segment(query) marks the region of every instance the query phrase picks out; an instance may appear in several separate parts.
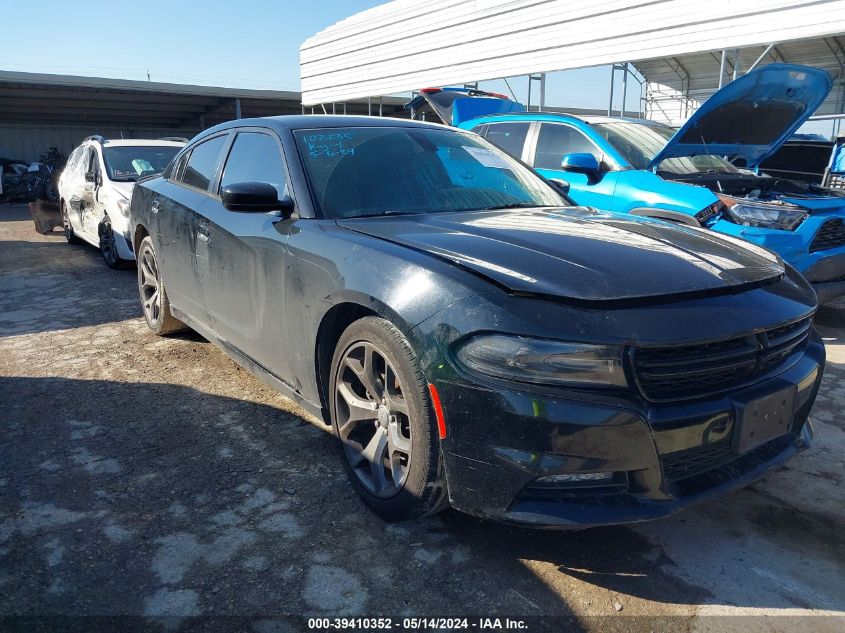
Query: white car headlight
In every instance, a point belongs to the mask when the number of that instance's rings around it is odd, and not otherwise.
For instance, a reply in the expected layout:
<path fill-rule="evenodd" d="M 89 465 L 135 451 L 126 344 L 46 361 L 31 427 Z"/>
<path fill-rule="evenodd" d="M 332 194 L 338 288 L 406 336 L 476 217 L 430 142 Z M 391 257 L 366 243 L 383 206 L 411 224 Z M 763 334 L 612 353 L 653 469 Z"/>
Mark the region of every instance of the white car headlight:
<path fill-rule="evenodd" d="M 119 198 L 116 202 L 117 207 L 122 215 L 127 218 L 129 217 L 130 201 L 124 198 Z"/>
<path fill-rule="evenodd" d="M 751 202 L 740 201 L 728 208 L 728 212 L 735 222 L 746 226 L 787 230 L 794 230 L 807 217 L 807 213 L 796 208 L 782 205 Z"/>
<path fill-rule="evenodd" d="M 506 335 L 490 334 L 477 336 L 464 343 L 457 351 L 457 358 L 460 364 L 473 371 L 497 378 L 541 385 L 604 386 L 627 387 L 620 348 L 612 346 L 571 343 Z"/>

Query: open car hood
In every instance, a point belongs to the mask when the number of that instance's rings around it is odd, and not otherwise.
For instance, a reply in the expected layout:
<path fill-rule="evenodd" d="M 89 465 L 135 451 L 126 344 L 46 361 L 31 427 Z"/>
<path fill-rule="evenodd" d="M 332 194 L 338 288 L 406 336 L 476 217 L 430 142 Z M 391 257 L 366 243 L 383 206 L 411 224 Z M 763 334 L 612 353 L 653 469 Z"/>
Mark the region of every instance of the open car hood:
<path fill-rule="evenodd" d="M 418 113 L 427 115 L 432 114 L 437 122 L 456 126 L 465 121 L 485 115 L 502 114 L 525 111 L 524 105 L 509 99 L 503 95 L 473 89 L 453 88 L 425 88 L 413 100 L 405 104 L 404 108 Z"/>
<path fill-rule="evenodd" d="M 710 154 L 744 158 L 748 168 L 755 169 L 764 160 L 778 150 L 824 101 L 833 86 L 827 71 L 809 67 L 789 64 L 770 64 L 750 72 L 727 85 L 710 97 L 675 134 L 649 164 L 651 169 L 667 158 Z"/>
<path fill-rule="evenodd" d="M 340 226 L 434 255 L 485 278 L 512 293 L 574 301 L 603 302 L 681 295 L 719 294 L 739 291 L 741 287 L 780 279 L 784 272 L 783 264 L 774 254 L 746 242 L 701 229 L 615 214 L 600 213 L 588 207 L 456 212 L 336 220 Z"/>

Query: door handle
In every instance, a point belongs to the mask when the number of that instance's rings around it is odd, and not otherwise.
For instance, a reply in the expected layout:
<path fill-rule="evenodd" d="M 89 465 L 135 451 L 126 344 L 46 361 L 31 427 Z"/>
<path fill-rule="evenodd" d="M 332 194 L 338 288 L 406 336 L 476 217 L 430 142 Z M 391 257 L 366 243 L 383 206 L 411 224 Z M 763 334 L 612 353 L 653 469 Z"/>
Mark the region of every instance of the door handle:
<path fill-rule="evenodd" d="M 197 228 L 197 235 L 198 239 L 204 242 L 209 242 L 209 236 L 208 225 L 204 224 L 200 224 Z"/>
<path fill-rule="evenodd" d="M 160 210 L 158 201 L 153 201 L 151 204 L 150 209 L 152 213 L 156 213 L 157 214 Z"/>

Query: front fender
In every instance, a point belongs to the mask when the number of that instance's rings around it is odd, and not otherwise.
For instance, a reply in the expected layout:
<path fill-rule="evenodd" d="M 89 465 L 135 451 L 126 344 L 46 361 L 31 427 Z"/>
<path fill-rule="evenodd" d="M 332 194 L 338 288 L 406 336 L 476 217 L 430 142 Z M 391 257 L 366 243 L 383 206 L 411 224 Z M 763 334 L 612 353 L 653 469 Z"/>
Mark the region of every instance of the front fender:
<path fill-rule="evenodd" d="M 380 239 L 345 229 L 328 220 L 301 220 L 290 233 L 287 241 L 286 298 L 286 317 L 291 353 L 291 367 L 296 385 L 304 397 L 316 403 L 320 401 L 319 380 L 315 368 L 318 364 L 316 343 L 326 318 L 339 319 L 343 324 L 350 314 L 374 313 L 390 321 L 407 336 L 415 349 L 412 331 L 415 326 L 452 304 L 489 287 L 488 283 L 435 257 Z"/>
<path fill-rule="evenodd" d="M 708 206 L 718 201 L 716 195 L 707 188 L 699 186 L 665 180 L 651 171 L 639 170 L 627 170 L 620 173 L 614 193 L 612 211 L 630 213 L 637 209 L 650 209 L 666 211 L 691 217 Z"/>

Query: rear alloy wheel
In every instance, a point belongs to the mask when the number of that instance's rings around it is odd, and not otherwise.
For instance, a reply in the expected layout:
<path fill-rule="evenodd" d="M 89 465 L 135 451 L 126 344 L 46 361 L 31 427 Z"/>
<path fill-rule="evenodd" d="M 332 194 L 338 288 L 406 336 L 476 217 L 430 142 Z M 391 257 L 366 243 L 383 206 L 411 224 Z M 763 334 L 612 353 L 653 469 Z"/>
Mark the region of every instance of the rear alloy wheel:
<path fill-rule="evenodd" d="M 75 236 L 75 232 L 70 222 L 70 221 L 65 203 L 62 201 L 60 205 L 60 211 L 62 219 L 64 234 L 66 241 L 70 244 L 77 244 L 81 241 Z"/>
<path fill-rule="evenodd" d="M 356 490 L 368 506 L 386 520 L 393 521 L 414 518 L 437 512 L 447 505 L 441 453 L 425 380 L 416 357 L 401 332 L 386 320 L 374 317 L 367 317 L 352 324 L 341 337 L 333 359 L 331 386 L 331 411 L 333 424 L 347 471 Z"/>
<path fill-rule="evenodd" d="M 125 260 L 121 259 L 118 252 L 113 228 L 107 215 L 98 227 L 99 245 L 102 255 L 109 268 L 116 269 L 122 268 L 126 264 Z"/>
<path fill-rule="evenodd" d="M 138 250 L 137 265 L 139 293 L 145 319 L 149 328 L 158 335 L 165 335 L 186 329 L 186 325 L 171 314 L 169 301 L 160 274 L 158 264 L 151 239 L 148 235 L 142 241 Z"/>

